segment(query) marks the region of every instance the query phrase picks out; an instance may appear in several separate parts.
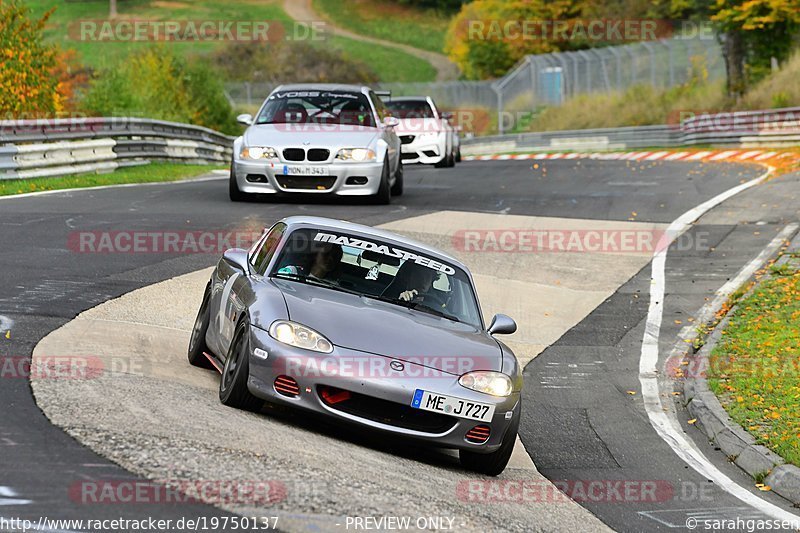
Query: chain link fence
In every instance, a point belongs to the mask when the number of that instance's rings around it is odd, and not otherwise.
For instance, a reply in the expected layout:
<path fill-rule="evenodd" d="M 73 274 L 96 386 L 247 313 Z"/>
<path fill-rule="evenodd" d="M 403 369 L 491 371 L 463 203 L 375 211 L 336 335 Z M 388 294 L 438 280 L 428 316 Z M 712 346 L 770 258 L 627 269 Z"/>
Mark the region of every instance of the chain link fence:
<path fill-rule="evenodd" d="M 428 95 L 432 97 L 439 106 L 447 109 L 484 108 L 498 113 L 498 126 L 502 135 L 504 121 L 501 115 L 507 111 L 531 111 L 541 106 L 558 105 L 580 94 L 623 91 L 632 86 L 642 84 L 660 88 L 667 88 L 686 83 L 694 73 L 702 73 L 710 82 L 725 77 L 725 68 L 720 46 L 716 39 L 705 36 L 679 38 L 575 51 L 526 56 L 506 75 L 496 80 L 405 83 L 384 83 L 375 85 L 375 89 L 391 91 L 394 96 Z M 235 105 L 252 107 L 260 105 L 275 85 L 264 83 L 227 83 L 226 90 L 229 100 Z"/>

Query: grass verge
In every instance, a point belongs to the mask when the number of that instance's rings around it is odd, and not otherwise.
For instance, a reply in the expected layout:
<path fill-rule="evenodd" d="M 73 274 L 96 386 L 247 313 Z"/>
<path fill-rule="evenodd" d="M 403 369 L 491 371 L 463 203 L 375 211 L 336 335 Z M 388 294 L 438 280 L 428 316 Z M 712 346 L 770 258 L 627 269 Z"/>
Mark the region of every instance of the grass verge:
<path fill-rule="evenodd" d="M 708 382 L 733 420 L 750 432 L 756 439 L 792 464 L 800 465 L 800 356 L 800 270 L 795 266 L 784 265 L 770 268 L 770 275 L 759 284 L 750 295 L 739 301 L 719 344 L 713 348 L 709 361 Z"/>
<path fill-rule="evenodd" d="M 70 189 L 122 184 L 173 181 L 195 177 L 208 173 L 215 169 L 228 168 L 223 165 L 194 165 L 174 163 L 152 163 L 145 165 L 119 169 L 113 172 L 100 174 L 92 173 L 50 178 L 37 178 L 18 180 L 0 180 L 0 196 L 4 196 L 43 191 Z"/>
<path fill-rule="evenodd" d="M 40 16 L 50 9 L 56 8 L 47 23 L 45 34 L 48 39 L 59 44 L 63 48 L 76 50 L 85 65 L 95 68 L 107 67 L 122 60 L 131 52 L 154 44 L 147 41 L 103 41 L 81 40 L 80 21 L 100 21 L 108 18 L 108 2 L 66 2 L 62 0 L 26 0 L 35 16 Z M 175 1 L 143 0 L 131 0 L 119 3 L 119 19 L 162 21 L 263 21 L 282 24 L 288 37 L 292 37 L 294 23 L 283 9 L 279 0 L 265 0 L 241 2 L 217 2 L 209 0 Z M 364 62 L 385 82 L 432 81 L 436 74 L 435 70 L 428 62 L 392 48 L 374 45 L 339 37 L 335 37 L 311 42 L 321 47 L 335 46 L 355 59 Z M 210 53 L 226 45 L 224 40 L 211 41 L 168 42 L 177 53 L 186 57 Z"/>
<path fill-rule="evenodd" d="M 394 1 L 380 0 L 313 0 L 314 10 L 337 25 L 359 34 L 408 45 L 425 50 L 442 53 L 450 16 L 437 10 L 420 8 Z"/>

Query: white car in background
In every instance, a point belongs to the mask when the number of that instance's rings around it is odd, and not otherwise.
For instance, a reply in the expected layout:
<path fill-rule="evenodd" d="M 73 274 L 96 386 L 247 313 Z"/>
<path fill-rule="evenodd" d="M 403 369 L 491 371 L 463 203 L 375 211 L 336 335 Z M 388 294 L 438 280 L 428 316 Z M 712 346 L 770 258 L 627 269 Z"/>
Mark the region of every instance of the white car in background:
<path fill-rule="evenodd" d="M 438 167 L 451 167 L 461 160 L 459 133 L 449 121 L 451 114 L 440 112 L 431 97 L 393 97 L 385 103 L 392 116 L 400 120 L 395 130 L 401 141 L 401 156 L 403 163 L 413 163 L 432 164 Z"/>

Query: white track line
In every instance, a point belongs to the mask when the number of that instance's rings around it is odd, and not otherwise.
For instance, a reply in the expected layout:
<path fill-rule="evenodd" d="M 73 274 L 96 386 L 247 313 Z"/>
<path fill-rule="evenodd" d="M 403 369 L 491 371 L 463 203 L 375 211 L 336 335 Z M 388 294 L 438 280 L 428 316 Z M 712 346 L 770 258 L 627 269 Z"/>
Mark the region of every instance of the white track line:
<path fill-rule="evenodd" d="M 734 482 L 709 461 L 690 438 L 684 433 L 676 416 L 668 414 L 665 410 L 660 399 L 658 363 L 659 357 L 659 338 L 663 312 L 663 304 L 665 293 L 665 268 L 668 246 L 696 220 L 714 207 L 735 195 L 760 183 L 773 172 L 772 168 L 757 178 L 730 189 L 688 211 L 671 223 L 659 245 L 659 250 L 653 255 L 649 306 L 640 357 L 639 373 L 643 402 L 651 424 L 658 434 L 682 460 L 703 476 L 715 482 L 719 487 L 743 502 L 773 518 L 790 521 L 799 521 L 799 517 L 775 505 L 760 498 Z"/>

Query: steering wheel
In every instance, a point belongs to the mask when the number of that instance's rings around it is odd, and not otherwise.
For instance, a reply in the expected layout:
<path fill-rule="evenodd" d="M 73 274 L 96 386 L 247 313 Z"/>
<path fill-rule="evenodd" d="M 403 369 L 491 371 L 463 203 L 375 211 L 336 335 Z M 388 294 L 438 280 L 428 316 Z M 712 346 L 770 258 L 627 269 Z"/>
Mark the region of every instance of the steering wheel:
<path fill-rule="evenodd" d="M 413 298 L 412 301 L 422 303 L 427 306 L 436 309 L 440 309 L 445 308 L 448 302 L 447 300 L 437 293 L 433 292 L 428 293 L 423 295 L 418 295 Z M 429 305 L 431 303 L 438 304 L 438 307 Z"/>

